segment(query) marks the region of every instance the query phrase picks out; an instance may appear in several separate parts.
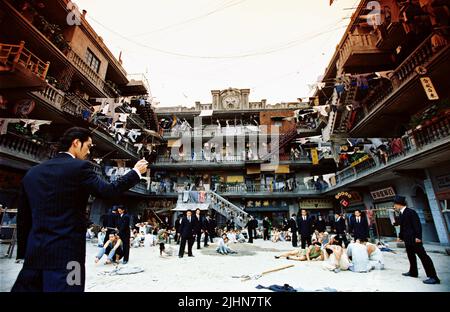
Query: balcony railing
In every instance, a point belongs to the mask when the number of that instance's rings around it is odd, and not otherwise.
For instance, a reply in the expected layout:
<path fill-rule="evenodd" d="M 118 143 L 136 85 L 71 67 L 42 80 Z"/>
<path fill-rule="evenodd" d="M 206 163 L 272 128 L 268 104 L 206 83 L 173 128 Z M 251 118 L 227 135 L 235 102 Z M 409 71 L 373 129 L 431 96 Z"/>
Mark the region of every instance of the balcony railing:
<path fill-rule="evenodd" d="M 21 66 L 25 68 L 42 80 L 45 80 L 50 64 L 49 62 L 45 62 L 41 60 L 31 52 L 25 48 L 25 42 L 21 41 L 19 45 L 15 45 L 7 44 L 0 43 L 0 63 L 6 66 L 10 66 L 12 71 L 17 66 Z"/>
<path fill-rule="evenodd" d="M 61 110 L 64 101 L 65 93 L 49 84 L 48 83 L 46 87 L 43 91 L 39 91 L 31 92 L 35 95 L 39 97 L 49 103 L 53 106 Z"/>
<path fill-rule="evenodd" d="M 257 185 L 241 183 L 237 184 L 225 184 L 217 186 L 217 193 L 225 194 L 228 193 L 235 193 L 244 195 L 247 194 L 274 194 L 272 193 L 281 194 L 310 193 L 319 193 L 314 187 L 310 187 L 302 184 L 290 187 L 286 183 L 282 184 L 278 183 L 273 186 L 269 185 Z"/>
<path fill-rule="evenodd" d="M 79 55 L 72 50 L 70 50 L 67 55 L 67 57 L 85 76 L 87 78 L 99 89 L 103 92 L 112 97 L 117 96 L 111 92 L 110 88 L 103 79 L 99 76 L 97 72 L 90 67 Z"/>
<path fill-rule="evenodd" d="M 433 50 L 432 38 L 435 34 L 432 34 L 407 57 L 398 68 L 394 71 L 393 78 L 397 85 L 401 85 L 401 84 L 415 73 L 415 69 L 419 66 L 421 66 L 428 62 L 439 50 Z"/>
<path fill-rule="evenodd" d="M 340 53 L 341 64 L 345 64 L 349 58 L 351 54 L 355 51 L 364 51 L 376 49 L 377 40 L 377 36 L 373 34 L 359 34 L 357 35 L 349 35 L 347 39 L 342 46 Z"/>
<path fill-rule="evenodd" d="M 224 157 L 217 159 L 204 159 L 197 157 L 193 159 L 189 158 L 190 159 L 181 158 L 183 159 L 176 160 L 172 158 L 164 157 L 158 157 L 155 162 L 157 164 L 166 164 L 187 163 L 194 163 L 198 164 L 207 163 L 241 163 L 245 162 L 245 161 L 244 157 L 236 156 L 224 156 Z"/>
<path fill-rule="evenodd" d="M 11 133 L 6 133 L 8 134 L 0 135 L 0 151 L 15 157 L 26 159 L 35 163 L 39 163 L 48 159 L 54 156 L 55 151 L 46 145 L 35 142 L 28 138 L 23 137 L 19 135 Z"/>
<path fill-rule="evenodd" d="M 78 95 L 74 94 L 66 94 L 64 102 L 61 107 L 63 111 L 68 113 L 76 117 L 80 117 L 83 118 L 83 112 L 86 111 L 91 112 L 91 108 L 89 104 L 79 97 Z"/>
<path fill-rule="evenodd" d="M 186 164 L 190 163 L 195 164 L 209 164 L 213 163 L 236 164 L 242 164 L 246 162 L 255 161 L 264 161 L 260 158 L 255 159 L 251 159 L 241 156 L 221 156 L 219 157 L 215 156 L 206 156 L 203 158 L 197 156 L 194 158 L 184 158 L 176 159 L 169 157 L 158 157 L 155 162 L 155 164 Z M 284 154 L 279 156 L 279 162 L 312 163 L 312 161 L 310 157 L 306 155 L 301 155 L 297 157 Z M 319 155 L 319 159 L 321 159 L 325 156 L 321 152 Z"/>
<path fill-rule="evenodd" d="M 359 114 L 353 125 L 356 125 L 379 106 L 386 102 L 393 94 L 402 88 L 416 75 L 416 68 L 419 66 L 425 66 L 437 55 L 449 47 L 450 43 L 437 49 L 433 48 L 432 41 L 433 33 L 407 57 L 394 71 L 391 78 L 392 83 L 387 86 L 382 84 L 374 93 L 373 98 L 369 98 L 364 101 L 367 105 L 367 114 Z"/>
<path fill-rule="evenodd" d="M 433 144 L 439 143 L 439 141 L 450 139 L 450 114 L 447 114 L 437 118 L 436 118 L 413 130 L 409 131 L 402 138 L 404 149 L 402 153 L 393 154 L 392 152 L 388 152 L 387 161 L 378 161 L 374 158 L 370 156 L 363 161 L 354 166 L 346 168 L 335 174 L 336 182 L 333 188 L 339 187 L 351 181 L 353 181 L 368 173 L 372 173 L 402 161 L 406 157 L 420 154 L 423 150 L 428 148 Z"/>

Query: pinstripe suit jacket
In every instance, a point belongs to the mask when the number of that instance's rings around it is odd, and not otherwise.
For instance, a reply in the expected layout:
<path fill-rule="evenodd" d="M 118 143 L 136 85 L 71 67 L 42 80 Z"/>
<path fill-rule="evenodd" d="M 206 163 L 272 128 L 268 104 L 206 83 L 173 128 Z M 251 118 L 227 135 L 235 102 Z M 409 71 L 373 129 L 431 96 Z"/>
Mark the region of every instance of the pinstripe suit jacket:
<path fill-rule="evenodd" d="M 18 245 L 17 258 L 25 260 L 24 267 L 35 269 L 66 269 L 69 262 L 76 261 L 84 266 L 85 260 L 85 237 L 87 221 L 86 214 L 87 201 L 90 194 L 100 197 L 113 198 L 124 192 L 139 182 L 139 175 L 133 170 L 113 183 L 106 183 L 95 173 L 90 162 L 72 158 L 69 154 L 59 153 L 56 157 L 30 169 L 22 181 L 22 195 L 19 203 L 18 218 Z"/>

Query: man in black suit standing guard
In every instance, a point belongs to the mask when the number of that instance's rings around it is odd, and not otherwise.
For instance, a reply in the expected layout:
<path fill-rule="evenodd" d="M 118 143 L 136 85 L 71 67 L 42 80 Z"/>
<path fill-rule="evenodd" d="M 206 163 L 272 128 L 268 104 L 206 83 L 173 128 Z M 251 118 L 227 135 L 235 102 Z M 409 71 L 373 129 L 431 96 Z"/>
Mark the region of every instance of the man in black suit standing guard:
<path fill-rule="evenodd" d="M 350 231 L 353 235 L 355 241 L 359 239 L 366 240 L 369 236 L 369 229 L 368 222 L 366 217 L 362 215 L 361 210 L 357 209 L 354 213 L 350 220 Z"/>
<path fill-rule="evenodd" d="M 141 174 L 147 171 L 147 162 L 143 160 L 139 161 L 131 171 L 112 183 L 106 183 L 96 174 L 91 163 L 85 160 L 89 154 L 92 146 L 91 132 L 87 129 L 74 127 L 66 131 L 59 142 L 59 153 L 52 159 L 44 162 L 30 169 L 23 179 L 22 184 L 22 194 L 18 209 L 18 242 L 17 259 L 24 259 L 24 264 L 12 289 L 13 292 L 23 292 L 27 291 L 36 292 L 42 291 L 51 292 L 84 292 L 85 279 L 86 236 L 86 217 L 85 213 L 88 200 L 90 194 L 106 198 L 114 198 L 136 185 L 140 180 Z"/>
<path fill-rule="evenodd" d="M 253 243 L 254 235 L 254 230 L 255 230 L 257 226 L 257 222 L 251 214 L 249 217 L 249 220 L 246 225 L 245 228 L 247 228 L 247 230 L 249 238 L 248 243 Z"/>
<path fill-rule="evenodd" d="M 182 220 L 180 226 L 180 231 L 181 239 L 179 253 L 179 258 L 183 258 L 186 244 L 186 240 L 188 243 L 188 256 L 190 257 L 194 257 L 192 253 L 192 247 L 194 243 L 195 232 L 194 231 L 194 221 L 192 216 L 192 212 L 189 208 L 189 210 L 187 210 L 186 215 Z"/>
<path fill-rule="evenodd" d="M 176 231 L 175 235 L 175 239 L 178 245 L 180 242 L 180 236 L 181 238 L 180 231 L 180 227 L 183 215 L 179 215 L 178 216 L 175 222 L 175 231 Z"/>
<path fill-rule="evenodd" d="M 311 245 L 311 236 L 313 232 L 313 226 L 312 221 L 307 214 L 307 210 L 303 209 L 301 211 L 301 216 L 299 219 L 298 225 L 299 229 L 299 232 L 301 236 L 301 249 L 305 249 L 307 245 Z"/>
<path fill-rule="evenodd" d="M 399 224 L 400 222 L 400 238 L 404 241 L 408 258 L 410 264 L 410 268 L 408 272 L 402 274 L 405 276 L 418 277 L 418 272 L 416 254 L 420 259 L 427 275 L 428 279 L 422 282 L 426 284 L 439 284 L 440 280 L 437 275 L 434 265 L 431 259 L 427 254 L 423 246 L 422 239 L 422 229 L 420 220 L 415 210 L 405 207 L 407 206 L 405 197 L 400 196 L 396 196 L 394 200 L 394 209 L 400 213 Z"/>
<path fill-rule="evenodd" d="M 268 240 L 270 239 L 269 235 L 270 227 L 271 225 L 268 217 L 265 217 L 263 221 L 263 240 Z"/>
<path fill-rule="evenodd" d="M 196 237 L 197 245 L 197 249 L 201 249 L 201 238 L 202 230 L 204 230 L 203 221 L 203 219 L 201 215 L 201 211 L 198 207 L 195 211 L 195 215 L 193 219 L 194 221 L 194 230 Z"/>
<path fill-rule="evenodd" d="M 118 208 L 119 218 L 118 224 L 119 236 L 122 241 L 123 247 L 122 247 L 124 255 L 123 258 L 123 264 L 127 264 L 127 263 L 129 259 L 130 243 L 130 218 L 126 210 L 123 206 L 119 206 Z"/>
<path fill-rule="evenodd" d="M 292 215 L 288 222 L 288 228 L 292 229 L 291 230 L 292 236 L 292 245 L 293 247 L 297 247 L 298 245 L 298 239 L 297 235 L 298 229 L 296 218 L 296 214 L 292 214 Z"/>
<path fill-rule="evenodd" d="M 334 226 L 334 230 L 338 238 L 340 238 L 346 247 L 348 246 L 348 242 L 346 232 L 346 224 L 345 220 L 342 216 L 342 215 L 336 212 L 335 215 Z"/>

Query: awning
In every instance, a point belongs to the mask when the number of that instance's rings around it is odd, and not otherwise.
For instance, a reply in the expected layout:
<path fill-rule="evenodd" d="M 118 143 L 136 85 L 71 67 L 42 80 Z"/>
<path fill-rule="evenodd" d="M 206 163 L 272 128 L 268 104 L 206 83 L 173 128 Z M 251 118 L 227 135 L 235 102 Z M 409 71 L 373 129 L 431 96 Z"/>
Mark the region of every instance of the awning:
<path fill-rule="evenodd" d="M 244 181 L 244 177 L 242 176 L 228 176 L 227 179 L 227 183 L 243 183 Z"/>
<path fill-rule="evenodd" d="M 172 140 L 168 140 L 168 142 L 167 146 L 170 147 L 181 147 L 182 144 L 180 139 L 170 139 Z"/>
<path fill-rule="evenodd" d="M 190 209 L 190 210 L 194 211 L 198 208 L 201 210 L 209 210 L 210 203 L 177 203 L 176 207 L 171 211 L 186 211 Z"/>
<path fill-rule="evenodd" d="M 261 171 L 275 171 L 277 169 L 278 165 L 268 164 L 261 164 Z"/>
<path fill-rule="evenodd" d="M 205 117 L 212 116 L 213 114 L 213 110 L 202 110 L 199 116 L 200 117 Z"/>
<path fill-rule="evenodd" d="M 285 174 L 290 173 L 290 170 L 289 165 L 279 165 L 275 171 L 275 173 L 281 174 Z"/>
<path fill-rule="evenodd" d="M 260 166 L 250 166 L 252 167 L 247 167 L 247 175 L 255 174 L 259 174 L 261 173 L 261 169 Z"/>

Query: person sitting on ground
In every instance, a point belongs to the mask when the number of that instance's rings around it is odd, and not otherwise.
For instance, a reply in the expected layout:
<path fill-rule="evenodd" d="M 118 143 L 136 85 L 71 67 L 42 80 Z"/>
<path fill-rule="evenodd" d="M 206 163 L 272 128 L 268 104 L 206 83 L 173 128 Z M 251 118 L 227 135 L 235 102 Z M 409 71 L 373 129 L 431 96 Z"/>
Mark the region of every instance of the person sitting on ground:
<path fill-rule="evenodd" d="M 271 233 L 272 241 L 272 242 L 276 243 L 276 242 L 280 241 L 280 233 L 277 228 L 274 228 Z"/>
<path fill-rule="evenodd" d="M 369 260 L 371 265 L 373 269 L 378 270 L 383 270 L 384 268 L 384 260 L 382 252 L 376 245 L 368 242 L 364 245 L 366 245 L 369 256 Z"/>
<path fill-rule="evenodd" d="M 372 268 L 369 258 L 368 250 L 365 244 L 368 241 L 364 239 L 357 239 L 356 242 L 348 244 L 347 254 L 351 262 L 349 269 L 353 272 L 364 273 L 370 272 Z"/>
<path fill-rule="evenodd" d="M 101 258 L 106 254 L 108 258 L 105 263 L 105 264 L 109 264 L 113 262 L 115 257 L 115 262 L 119 262 L 119 261 L 123 256 L 123 246 L 122 241 L 117 233 L 111 233 L 108 240 L 100 250 L 98 254 L 95 258 L 95 263 L 98 263 Z"/>
<path fill-rule="evenodd" d="M 100 232 L 99 232 L 97 236 L 98 240 L 97 246 L 99 247 L 103 247 L 106 235 L 107 229 L 103 227 L 102 228 Z"/>
<path fill-rule="evenodd" d="M 322 261 L 324 258 L 323 254 L 321 250 L 321 246 L 319 242 L 314 242 L 309 246 L 305 249 L 301 249 L 301 248 L 290 252 L 284 253 L 280 255 L 274 257 L 277 259 L 284 257 L 289 260 L 304 261 Z"/>
<path fill-rule="evenodd" d="M 90 240 L 91 239 L 95 237 L 94 228 L 93 226 L 92 226 L 88 228 L 86 234 L 86 239 Z"/>
<path fill-rule="evenodd" d="M 237 243 L 236 235 L 234 230 L 231 230 L 226 233 L 228 234 L 226 234 L 228 239 L 230 243 Z"/>
<path fill-rule="evenodd" d="M 340 272 L 342 270 L 348 270 L 350 263 L 343 247 L 342 246 L 342 242 L 338 237 L 333 236 L 330 240 L 330 242 L 325 246 L 323 255 L 324 255 L 325 262 L 323 265 L 324 269 L 330 270 L 336 273 Z"/>
<path fill-rule="evenodd" d="M 246 241 L 246 240 L 243 234 L 240 230 L 237 230 L 236 233 L 236 239 L 238 243 L 245 243 Z"/>
<path fill-rule="evenodd" d="M 216 250 L 217 252 L 221 254 L 226 255 L 230 253 L 232 254 L 237 252 L 230 249 L 227 244 L 229 240 L 226 234 L 223 234 L 221 239 L 219 240 L 219 244 L 217 249 Z"/>
<path fill-rule="evenodd" d="M 165 252 L 165 244 L 167 240 L 168 236 L 168 232 L 164 229 L 160 229 L 158 232 L 158 243 L 160 247 L 160 256 L 162 256 L 162 253 Z"/>
<path fill-rule="evenodd" d="M 131 245 L 135 248 L 141 247 L 140 246 L 140 241 L 139 232 L 138 234 L 137 230 L 133 230 L 133 232 L 131 238 Z"/>

